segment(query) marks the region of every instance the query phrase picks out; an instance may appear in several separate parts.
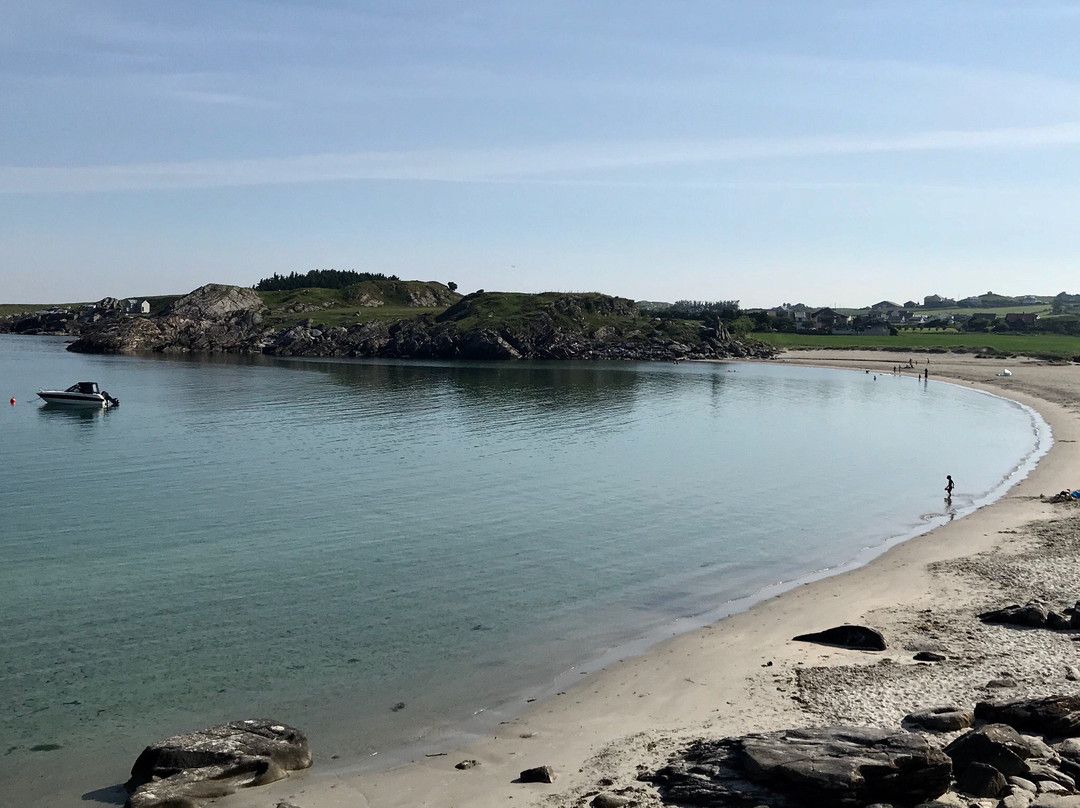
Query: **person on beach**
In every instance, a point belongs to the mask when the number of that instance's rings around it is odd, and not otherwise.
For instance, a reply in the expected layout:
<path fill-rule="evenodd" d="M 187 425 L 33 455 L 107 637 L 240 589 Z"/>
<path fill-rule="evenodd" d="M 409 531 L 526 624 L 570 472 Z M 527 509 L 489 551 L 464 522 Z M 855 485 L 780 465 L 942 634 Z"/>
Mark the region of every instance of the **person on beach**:
<path fill-rule="evenodd" d="M 954 482 L 951 475 L 947 475 L 947 483 L 945 487 L 946 497 L 946 501 L 951 501 L 952 493 L 954 489 Z"/>

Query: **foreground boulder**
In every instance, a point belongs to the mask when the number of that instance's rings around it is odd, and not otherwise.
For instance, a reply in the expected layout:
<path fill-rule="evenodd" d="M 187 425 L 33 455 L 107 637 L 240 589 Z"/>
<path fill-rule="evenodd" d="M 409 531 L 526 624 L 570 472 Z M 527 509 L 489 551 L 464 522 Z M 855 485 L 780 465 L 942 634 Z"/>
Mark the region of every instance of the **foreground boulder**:
<path fill-rule="evenodd" d="M 988 702 L 979 702 L 975 708 L 975 718 L 983 721 L 1004 723 L 1020 731 L 1031 732 L 1054 737 L 1080 737 L 1080 696 L 1072 695 L 1057 695 L 1044 698 L 1019 700 L 1002 703 Z"/>
<path fill-rule="evenodd" d="M 798 729 L 694 743 L 663 768 L 647 778 L 658 786 L 665 802 L 673 804 L 713 806 L 720 808 L 763 806 L 794 808 L 825 806 L 865 806 L 876 802 L 908 807 L 941 796 L 950 786 L 952 771 L 950 759 L 941 749 L 915 733 L 874 728 L 840 727 Z"/>
<path fill-rule="evenodd" d="M 130 780 L 124 785 L 130 794 L 127 804 L 129 808 L 196 808 L 204 800 L 227 795 L 241 788 L 265 784 L 284 778 L 288 771 L 308 768 L 312 762 L 307 736 L 295 728 L 266 719 L 252 719 L 227 723 L 197 732 L 174 736 L 146 747 L 133 766 Z"/>

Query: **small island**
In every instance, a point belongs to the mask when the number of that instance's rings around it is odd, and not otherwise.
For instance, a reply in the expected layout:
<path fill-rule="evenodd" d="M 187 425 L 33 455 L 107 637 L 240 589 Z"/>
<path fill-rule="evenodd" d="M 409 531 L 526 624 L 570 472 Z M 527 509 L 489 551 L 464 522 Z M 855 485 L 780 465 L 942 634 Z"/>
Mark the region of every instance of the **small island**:
<path fill-rule="evenodd" d="M 466 360 L 569 359 L 653 361 L 679 361 L 687 359 L 772 358 L 777 349 L 762 342 L 737 338 L 718 314 L 706 311 L 697 319 L 653 315 L 626 298 L 597 293 L 523 293 L 479 291 L 463 296 L 443 283 L 368 276 L 340 288 L 302 287 L 264 290 L 210 283 L 182 297 L 159 300 L 138 309 L 115 299 L 0 318 L 0 331 L 35 334 L 63 334 L 78 337 L 68 349 L 85 353 L 130 353 L 144 351 L 162 353 L 257 353 L 280 356 Z"/>

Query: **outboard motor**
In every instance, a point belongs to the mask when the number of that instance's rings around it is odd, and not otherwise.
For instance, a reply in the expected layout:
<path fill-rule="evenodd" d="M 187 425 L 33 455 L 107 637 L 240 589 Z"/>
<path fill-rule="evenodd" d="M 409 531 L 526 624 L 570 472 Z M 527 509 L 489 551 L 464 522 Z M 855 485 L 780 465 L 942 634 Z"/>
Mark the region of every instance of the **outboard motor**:
<path fill-rule="evenodd" d="M 110 396 L 110 394 L 106 391 L 101 391 L 102 395 L 109 404 L 111 406 L 119 406 L 119 400 Z"/>

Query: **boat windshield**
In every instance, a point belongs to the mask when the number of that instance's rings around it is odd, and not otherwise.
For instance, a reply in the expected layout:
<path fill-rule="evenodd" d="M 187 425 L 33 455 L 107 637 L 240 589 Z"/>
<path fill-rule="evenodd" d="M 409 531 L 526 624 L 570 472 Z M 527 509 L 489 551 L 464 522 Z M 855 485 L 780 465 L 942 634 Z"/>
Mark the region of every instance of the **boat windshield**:
<path fill-rule="evenodd" d="M 67 389 L 67 392 L 77 392 L 87 394 L 95 394 L 99 392 L 97 383 L 93 382 L 79 382 Z"/>

